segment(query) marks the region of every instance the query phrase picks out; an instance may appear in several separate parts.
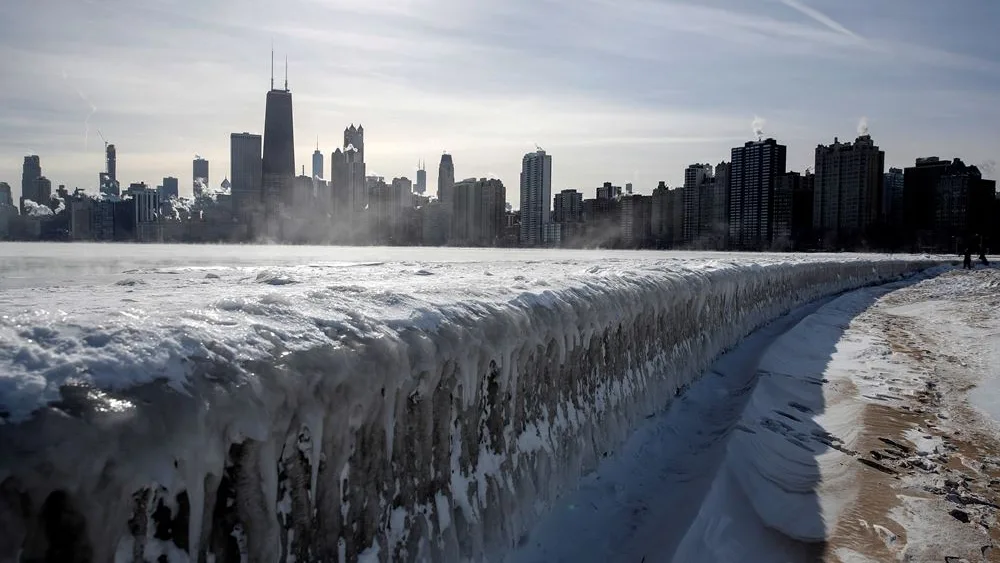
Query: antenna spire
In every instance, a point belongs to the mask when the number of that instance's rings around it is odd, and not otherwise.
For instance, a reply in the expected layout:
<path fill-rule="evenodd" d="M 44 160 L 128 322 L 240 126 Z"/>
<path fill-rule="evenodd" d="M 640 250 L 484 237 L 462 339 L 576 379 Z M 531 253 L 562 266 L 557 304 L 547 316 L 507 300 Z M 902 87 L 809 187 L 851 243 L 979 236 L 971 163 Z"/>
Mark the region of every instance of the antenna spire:
<path fill-rule="evenodd" d="M 287 54 L 285 57 L 285 77 L 284 88 L 287 93 L 288 90 L 288 63 Z"/>
<path fill-rule="evenodd" d="M 272 40 L 271 53 L 271 69 L 270 86 L 271 90 L 274 90 L 274 53 L 273 42 Z"/>
<path fill-rule="evenodd" d="M 319 149 L 319 139 L 317 134 L 316 148 L 317 152 Z"/>

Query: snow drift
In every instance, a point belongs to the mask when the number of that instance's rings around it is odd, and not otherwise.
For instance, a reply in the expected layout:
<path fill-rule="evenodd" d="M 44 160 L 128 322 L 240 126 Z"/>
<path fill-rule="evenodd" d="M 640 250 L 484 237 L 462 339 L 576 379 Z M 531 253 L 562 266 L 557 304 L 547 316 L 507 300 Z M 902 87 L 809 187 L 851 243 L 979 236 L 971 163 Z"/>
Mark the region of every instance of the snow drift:
<path fill-rule="evenodd" d="M 128 273 L 129 284 L 114 287 L 162 304 L 157 314 L 93 305 L 85 318 L 62 311 L 21 310 L 0 320 L 0 560 L 48 560 L 73 553 L 76 561 L 319 561 L 480 558 L 509 549 L 554 497 L 570 487 L 645 416 L 662 409 L 718 355 L 760 325 L 806 301 L 859 286 L 881 282 L 933 265 L 925 260 L 814 257 L 808 259 L 717 262 L 649 261 L 628 271 L 610 271 L 596 262 L 548 266 L 563 273 L 533 283 L 516 274 L 516 290 L 498 289 L 501 265 L 466 265 L 449 270 L 449 283 L 469 283 L 461 297 L 450 302 L 419 297 L 434 268 L 403 265 L 410 276 L 385 282 L 398 288 L 361 299 L 363 286 L 318 284 L 315 272 L 291 268 L 246 272 L 141 271 Z M 216 300 L 177 312 L 162 278 L 174 275 L 206 285 L 232 283 Z M 354 264 L 346 276 L 361 276 L 382 264 Z M 504 275 L 526 270 L 525 264 L 508 263 Z"/>

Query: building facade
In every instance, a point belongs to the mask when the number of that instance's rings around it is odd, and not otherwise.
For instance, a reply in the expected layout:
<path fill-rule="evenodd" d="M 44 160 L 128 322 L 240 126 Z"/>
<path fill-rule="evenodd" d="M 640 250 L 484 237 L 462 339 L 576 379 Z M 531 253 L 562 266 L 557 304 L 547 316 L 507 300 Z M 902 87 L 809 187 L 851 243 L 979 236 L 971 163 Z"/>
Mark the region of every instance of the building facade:
<path fill-rule="evenodd" d="M 823 242 L 824 247 L 830 249 L 846 246 L 854 247 L 874 234 L 874 229 L 883 218 L 883 200 L 882 189 L 884 169 L 884 153 L 874 143 L 869 135 L 861 135 L 852 143 L 840 143 L 836 137 L 830 146 L 819 145 L 815 152 L 815 190 L 813 220 L 813 227 Z"/>
<path fill-rule="evenodd" d="M 574 189 L 566 189 L 555 195 L 554 202 L 553 221 L 560 223 L 577 223 L 582 221 L 582 210 L 583 194 Z"/>
<path fill-rule="evenodd" d="M 773 195 L 777 177 L 785 173 L 787 148 L 770 138 L 765 140 L 748 142 L 742 147 L 733 148 L 730 169 L 728 212 L 729 246 L 734 249 L 747 250 L 762 250 L 770 247 L 773 227 Z"/>
<path fill-rule="evenodd" d="M 193 189 L 192 193 L 195 198 L 201 198 L 204 194 L 204 188 L 209 185 L 209 161 L 200 157 L 196 157 L 193 161 L 192 166 Z"/>
<path fill-rule="evenodd" d="M 520 241 L 523 246 L 539 246 L 545 241 L 545 226 L 551 222 L 551 180 L 552 164 L 551 155 L 540 149 L 535 152 L 525 154 L 522 160 L 522 170 L 520 176 L 520 194 L 521 228 Z"/>

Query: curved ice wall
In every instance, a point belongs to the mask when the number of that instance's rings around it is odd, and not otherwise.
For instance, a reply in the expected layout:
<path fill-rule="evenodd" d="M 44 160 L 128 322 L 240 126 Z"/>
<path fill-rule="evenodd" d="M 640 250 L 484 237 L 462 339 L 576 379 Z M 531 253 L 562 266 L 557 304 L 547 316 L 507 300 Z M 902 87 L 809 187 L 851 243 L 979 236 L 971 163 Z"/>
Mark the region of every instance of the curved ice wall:
<path fill-rule="evenodd" d="M 0 423 L 0 561 L 276 561 L 280 562 L 483 558 L 514 545 L 547 504 L 619 444 L 642 417 L 662 409 L 718 355 L 758 326 L 806 301 L 925 268 L 930 262 L 889 260 L 745 265 L 624 276 L 611 283 L 586 283 L 514 298 L 424 312 L 405 322 L 380 322 L 355 314 L 347 324 L 314 327 L 318 335 L 307 349 L 285 349 L 277 335 L 269 356 L 246 359 L 220 343 L 203 343 L 213 353 L 188 359 L 184 386 L 157 381 L 114 392 L 83 386 L 61 388 L 61 400 L 19 422 Z"/>

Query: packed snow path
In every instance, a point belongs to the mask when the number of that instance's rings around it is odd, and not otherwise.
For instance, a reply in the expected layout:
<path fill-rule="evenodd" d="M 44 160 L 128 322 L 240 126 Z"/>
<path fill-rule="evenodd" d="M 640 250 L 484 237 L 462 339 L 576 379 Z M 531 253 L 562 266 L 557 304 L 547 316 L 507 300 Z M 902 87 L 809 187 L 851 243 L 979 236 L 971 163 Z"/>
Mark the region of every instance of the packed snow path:
<path fill-rule="evenodd" d="M 572 488 L 649 416 L 662 411 L 723 352 L 765 323 L 805 303 L 849 289 L 892 280 L 935 264 L 917 257 L 732 255 L 633 253 L 272 249 L 266 257 L 261 249 L 91 246 L 92 252 L 141 252 L 141 256 L 62 256 L 68 246 L 0 245 L 0 287 L 4 292 L 0 325 L 0 559 L 57 557 L 60 548 L 85 561 L 196 561 L 210 555 L 217 561 L 448 560 L 502 554 L 517 545 L 554 499 Z"/>
<path fill-rule="evenodd" d="M 856 290 L 802 307 L 760 329 L 722 357 L 665 412 L 650 418 L 572 492 L 561 498 L 505 559 L 509 563 L 564 561 L 631 561 L 693 563 L 761 562 L 992 561 L 1000 560 L 1000 423 L 996 399 L 1000 385 L 1000 270 L 979 268 L 972 272 L 943 268 L 897 282 Z"/>

